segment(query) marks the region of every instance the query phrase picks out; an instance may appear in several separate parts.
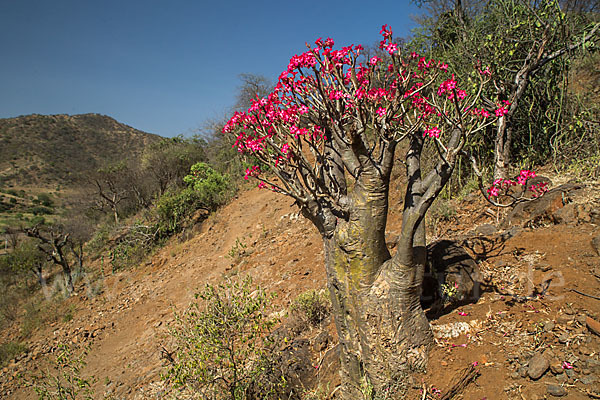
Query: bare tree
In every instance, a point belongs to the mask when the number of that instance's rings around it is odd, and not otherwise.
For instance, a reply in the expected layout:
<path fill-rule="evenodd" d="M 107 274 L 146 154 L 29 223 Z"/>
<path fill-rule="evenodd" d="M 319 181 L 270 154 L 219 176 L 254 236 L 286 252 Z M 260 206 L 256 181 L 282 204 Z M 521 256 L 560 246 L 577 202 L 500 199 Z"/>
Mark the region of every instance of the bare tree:
<path fill-rule="evenodd" d="M 74 290 L 72 272 L 70 264 L 66 253 L 70 247 L 69 244 L 69 234 L 63 232 L 57 227 L 48 227 L 44 230 L 40 229 L 40 225 L 29 228 L 24 228 L 24 232 L 27 236 L 38 240 L 38 247 L 47 257 L 49 261 L 61 266 L 66 289 L 70 295 Z"/>

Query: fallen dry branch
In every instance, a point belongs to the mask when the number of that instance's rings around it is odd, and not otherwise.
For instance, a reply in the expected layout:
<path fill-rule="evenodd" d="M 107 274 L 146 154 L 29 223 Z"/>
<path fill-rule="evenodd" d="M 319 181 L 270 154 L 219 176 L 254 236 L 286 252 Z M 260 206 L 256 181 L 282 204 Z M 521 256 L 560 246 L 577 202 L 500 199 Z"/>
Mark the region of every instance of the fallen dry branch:
<path fill-rule="evenodd" d="M 584 292 L 579 291 L 575 289 L 572 289 L 570 290 L 581 295 L 598 300 L 600 300 L 600 297 L 584 293 Z"/>
<path fill-rule="evenodd" d="M 454 382 L 450 388 L 448 389 L 441 395 L 440 400 L 450 400 L 464 391 L 464 389 L 480 375 L 479 371 L 475 367 L 474 365 L 470 365 L 469 367 L 465 368 L 457 374 L 453 380 Z"/>

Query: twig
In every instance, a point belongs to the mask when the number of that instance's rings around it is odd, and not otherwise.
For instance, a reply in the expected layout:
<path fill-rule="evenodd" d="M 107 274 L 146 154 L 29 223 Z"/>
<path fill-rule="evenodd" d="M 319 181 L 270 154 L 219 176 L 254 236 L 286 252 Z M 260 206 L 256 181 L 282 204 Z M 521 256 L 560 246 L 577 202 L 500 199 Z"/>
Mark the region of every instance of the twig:
<path fill-rule="evenodd" d="M 444 392 L 440 398 L 440 400 L 450 400 L 461 393 L 467 386 L 479 376 L 479 371 L 475 369 L 475 365 L 471 365 L 464 369 L 458 374 L 454 384 L 450 388 Z"/>
<path fill-rule="evenodd" d="M 570 290 L 581 295 L 598 300 L 600 300 L 600 297 L 584 293 L 575 289 L 572 289 Z"/>

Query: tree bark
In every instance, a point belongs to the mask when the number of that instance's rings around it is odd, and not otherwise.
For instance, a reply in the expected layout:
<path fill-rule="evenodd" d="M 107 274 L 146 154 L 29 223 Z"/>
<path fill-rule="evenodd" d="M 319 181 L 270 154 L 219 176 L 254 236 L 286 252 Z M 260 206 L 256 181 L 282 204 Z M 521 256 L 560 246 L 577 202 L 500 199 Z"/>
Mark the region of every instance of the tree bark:
<path fill-rule="evenodd" d="M 411 253 L 408 257 L 392 258 L 385 244 L 385 230 L 388 208 L 388 179 L 364 173 L 350 194 L 350 212 L 348 220 L 339 219 L 332 235 L 324 238 L 327 279 L 341 351 L 342 396 L 346 399 L 356 399 L 367 398 L 367 393 L 382 393 L 393 381 L 399 379 L 409 371 L 425 369 L 427 351 L 433 340 L 429 324 L 420 305 L 420 293 L 426 257 L 424 224 L 419 224 L 414 240 L 416 246 L 408 249 Z M 401 258 L 415 260 L 409 265 L 400 264 Z"/>

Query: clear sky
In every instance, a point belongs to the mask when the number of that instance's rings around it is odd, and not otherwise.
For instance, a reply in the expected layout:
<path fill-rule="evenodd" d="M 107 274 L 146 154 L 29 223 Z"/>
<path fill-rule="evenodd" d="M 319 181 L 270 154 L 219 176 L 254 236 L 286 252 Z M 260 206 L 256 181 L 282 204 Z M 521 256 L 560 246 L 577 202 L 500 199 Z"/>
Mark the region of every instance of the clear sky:
<path fill-rule="evenodd" d="M 192 133 L 208 119 L 216 119 L 226 114 L 235 101 L 239 73 L 252 73 L 275 79 L 286 66 L 290 57 L 305 50 L 304 42 L 313 43 L 317 37 L 333 37 L 336 47 L 351 44 L 372 44 L 380 40 L 379 31 L 383 24 L 391 24 L 395 36 L 405 36 L 416 26 L 410 17 L 420 12 L 409 0 L 359 1 L 355 0 L 249 1 L 213 0 L 209 1 L 155 0 L 1 0 L 0 9 L 0 118 L 31 114 L 67 114 L 98 113 L 108 115 L 135 128 L 165 136 Z"/>

